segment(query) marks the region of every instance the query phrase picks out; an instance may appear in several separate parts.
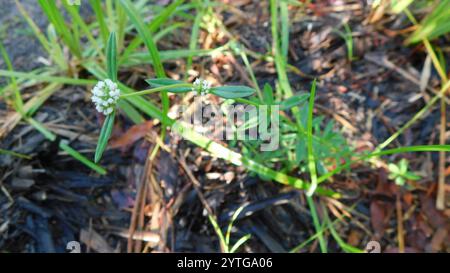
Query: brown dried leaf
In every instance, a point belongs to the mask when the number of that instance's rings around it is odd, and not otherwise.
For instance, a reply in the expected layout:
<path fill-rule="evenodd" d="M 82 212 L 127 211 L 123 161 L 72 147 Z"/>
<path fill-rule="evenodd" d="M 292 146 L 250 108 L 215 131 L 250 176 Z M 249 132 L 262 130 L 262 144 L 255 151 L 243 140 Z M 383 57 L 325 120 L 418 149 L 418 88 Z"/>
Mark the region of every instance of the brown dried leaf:
<path fill-rule="evenodd" d="M 125 149 L 127 148 L 137 141 L 142 138 L 150 131 L 153 126 L 153 122 L 152 121 L 148 121 L 143 123 L 135 125 L 131 127 L 123 134 L 119 137 L 114 139 L 112 139 L 110 144 L 111 148 L 120 148 Z"/>
<path fill-rule="evenodd" d="M 444 248 L 444 243 L 447 237 L 448 233 L 447 229 L 445 228 L 439 228 L 435 233 L 432 238 L 431 243 L 431 248 L 433 252 L 438 252 Z"/>
<path fill-rule="evenodd" d="M 371 219 L 371 223 L 377 237 L 380 238 L 383 236 L 385 230 L 385 226 L 386 210 L 385 206 L 382 202 L 378 201 L 372 201 L 370 207 Z"/>

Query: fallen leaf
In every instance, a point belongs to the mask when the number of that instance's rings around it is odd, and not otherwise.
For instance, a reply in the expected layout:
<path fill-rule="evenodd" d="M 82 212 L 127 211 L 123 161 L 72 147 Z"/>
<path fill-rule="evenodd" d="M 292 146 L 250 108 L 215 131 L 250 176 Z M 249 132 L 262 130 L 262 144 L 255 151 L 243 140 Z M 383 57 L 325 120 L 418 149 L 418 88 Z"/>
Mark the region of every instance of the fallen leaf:
<path fill-rule="evenodd" d="M 403 199 L 408 206 L 411 206 L 414 199 L 414 196 L 411 194 L 413 193 L 407 192 L 403 195 Z"/>
<path fill-rule="evenodd" d="M 436 209 L 435 203 L 434 199 L 422 194 L 420 197 L 421 202 L 422 206 L 422 211 L 426 217 L 428 221 L 429 224 L 435 229 L 443 227 L 447 224 L 447 220 L 442 212 Z"/>
<path fill-rule="evenodd" d="M 135 125 L 131 127 L 123 134 L 119 137 L 112 139 L 110 143 L 110 147 L 114 149 L 117 148 L 127 149 L 129 147 L 137 141 L 142 138 L 150 131 L 153 126 L 153 122 L 152 121 L 148 121 L 143 123 Z"/>
<path fill-rule="evenodd" d="M 382 237 L 384 233 L 385 229 L 386 206 L 382 203 L 383 202 L 378 201 L 372 201 L 370 206 L 371 222 L 373 228 L 378 239 Z"/>
<path fill-rule="evenodd" d="M 431 248 L 433 252 L 438 252 L 444 248 L 444 243 L 447 237 L 448 233 L 447 229 L 445 228 L 439 228 L 435 233 L 432 238 L 431 243 Z"/>

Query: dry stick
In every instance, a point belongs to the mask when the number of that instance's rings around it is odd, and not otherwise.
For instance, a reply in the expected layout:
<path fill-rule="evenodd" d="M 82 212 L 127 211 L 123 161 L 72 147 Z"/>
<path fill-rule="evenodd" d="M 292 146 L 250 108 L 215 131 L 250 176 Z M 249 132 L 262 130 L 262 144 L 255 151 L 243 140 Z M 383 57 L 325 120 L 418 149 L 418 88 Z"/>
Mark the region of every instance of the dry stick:
<path fill-rule="evenodd" d="M 378 58 L 375 56 L 368 54 L 364 56 L 364 58 L 373 63 L 377 65 L 391 70 L 394 71 L 412 83 L 416 84 L 419 88 L 421 84 L 419 79 L 418 79 L 413 75 L 409 72 L 399 67 L 384 56 L 383 58 Z M 425 89 L 427 90 L 431 93 L 436 95 L 440 93 L 439 92 L 433 88 L 426 84 Z"/>
<path fill-rule="evenodd" d="M 136 230 L 137 222 L 137 218 L 140 207 L 142 196 L 144 192 L 144 188 L 145 188 L 144 184 L 146 184 L 146 181 L 143 177 L 138 187 L 137 193 L 135 201 L 135 204 L 133 208 L 132 213 L 130 220 L 129 235 L 127 245 L 127 252 L 130 253 L 133 251 L 133 239 L 134 233 Z M 149 160 L 152 149 L 149 149 L 147 156 L 147 160 L 146 161 L 144 170 L 147 170 L 149 167 Z M 145 171 L 144 176 L 148 173 Z"/>
<path fill-rule="evenodd" d="M 148 167 L 145 171 L 141 180 L 142 188 L 142 192 L 141 196 L 140 203 L 139 202 L 140 207 L 138 210 L 139 213 L 137 217 L 138 217 L 137 222 L 138 220 L 137 227 L 137 231 L 143 231 L 144 227 L 144 211 L 146 203 L 147 196 L 148 180 L 149 174 L 153 168 L 153 160 L 151 159 Z M 140 251 L 142 247 L 142 242 L 141 240 L 137 240 L 134 246 L 134 251 L 135 253 L 140 252 Z M 132 238 L 136 237 L 135 236 L 134 232 L 136 232 L 136 230 L 132 233 Z"/>
<path fill-rule="evenodd" d="M 152 217 L 151 228 L 154 229 L 154 223 L 158 222 L 159 233 L 160 235 L 159 250 L 164 249 L 166 242 L 167 237 L 163 229 L 161 224 L 162 212 L 161 212 L 166 206 L 166 204 L 164 200 L 164 195 L 163 190 L 161 186 L 157 181 L 153 173 L 151 172 L 150 171 L 149 175 L 152 188 L 151 189 L 151 198 L 153 203 L 159 206 L 158 211 L 157 209 L 158 214 L 155 216 L 154 212 L 152 213 Z M 148 249 L 148 244 L 144 249 Z M 161 147 L 159 146 L 155 146 L 159 149 Z M 153 154 L 157 155 L 153 152 L 152 151 L 152 156 Z M 159 139 L 161 138 L 157 137 L 155 138 Z M 154 217 L 159 217 L 154 220 L 155 218 Z"/>
<path fill-rule="evenodd" d="M 438 188 L 436 201 L 436 205 L 437 209 L 441 210 L 445 209 L 445 161 L 445 152 L 440 150 L 439 155 L 439 160 L 438 171 L 439 169 L 438 178 Z M 437 71 L 440 76 L 443 83 L 448 82 L 447 76 L 442 68 L 440 63 L 428 39 L 424 39 L 423 41 Z M 440 145 L 445 145 L 446 121 L 446 107 L 445 96 L 446 92 L 445 91 L 441 100 L 440 109 L 441 113 L 440 126 L 440 136 L 439 141 Z"/>
<path fill-rule="evenodd" d="M 212 210 L 208 204 L 201 190 L 201 185 L 199 181 L 194 176 L 189 168 L 186 164 L 184 157 L 181 153 L 177 159 L 181 166 L 192 182 L 193 185 L 201 202 L 211 217 L 215 217 Z"/>
<path fill-rule="evenodd" d="M 402 206 L 400 198 L 400 189 L 397 193 L 396 198 L 396 203 L 397 223 L 397 233 L 398 241 L 399 253 L 404 253 L 405 249 L 404 237 L 403 218 Z"/>
<path fill-rule="evenodd" d="M 134 240 L 138 240 L 154 244 L 156 244 L 160 241 L 160 237 L 157 233 L 150 231 L 134 231 L 133 235 L 131 236 L 128 230 L 119 230 L 110 232 L 116 235 L 127 239 L 130 237 Z"/>
<path fill-rule="evenodd" d="M 439 167 L 438 186 L 437 191 L 436 206 L 438 210 L 445 210 L 445 180 L 446 176 L 445 171 L 445 167 L 446 155 L 444 151 L 439 151 Z M 441 99 L 441 105 L 440 134 L 440 142 L 439 140 L 440 145 L 445 145 L 446 137 L 445 139 L 446 131 L 446 104 L 444 99 Z"/>

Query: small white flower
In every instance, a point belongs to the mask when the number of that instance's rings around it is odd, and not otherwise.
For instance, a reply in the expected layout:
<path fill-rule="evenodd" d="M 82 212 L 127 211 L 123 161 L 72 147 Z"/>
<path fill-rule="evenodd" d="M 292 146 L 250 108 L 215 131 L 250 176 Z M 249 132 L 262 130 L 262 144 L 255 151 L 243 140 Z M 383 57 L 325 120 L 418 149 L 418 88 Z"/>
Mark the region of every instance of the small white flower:
<path fill-rule="evenodd" d="M 97 111 L 105 115 L 109 115 L 113 112 L 118 100 L 120 96 L 120 89 L 118 89 L 118 85 L 109 79 L 103 81 L 99 81 L 96 85 L 92 90 L 92 96 L 91 100 L 95 105 Z"/>
<path fill-rule="evenodd" d="M 201 79 L 202 78 L 197 78 L 193 83 L 192 91 L 194 92 L 194 95 L 198 95 L 199 94 L 203 96 L 204 95 L 208 93 L 209 93 L 212 84 L 209 81 Z"/>

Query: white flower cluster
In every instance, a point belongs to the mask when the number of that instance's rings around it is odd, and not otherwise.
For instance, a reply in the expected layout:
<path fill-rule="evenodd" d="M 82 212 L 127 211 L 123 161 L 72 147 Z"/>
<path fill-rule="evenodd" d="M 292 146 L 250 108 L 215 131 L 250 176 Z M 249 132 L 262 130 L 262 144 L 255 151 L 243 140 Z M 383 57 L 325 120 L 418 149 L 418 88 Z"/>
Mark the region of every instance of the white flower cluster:
<path fill-rule="evenodd" d="M 111 79 L 106 79 L 106 80 L 98 82 L 92 90 L 92 101 L 94 102 L 97 111 L 104 114 L 104 115 L 108 115 L 112 113 L 119 98 L 120 94 L 120 90 L 117 85 L 117 84 L 110 80 Z"/>
<path fill-rule="evenodd" d="M 208 94 L 211 88 L 211 82 L 204 80 L 200 78 L 198 78 L 193 82 L 193 86 L 192 90 L 194 93 L 196 95 L 201 94 L 199 95 L 203 95 Z"/>

